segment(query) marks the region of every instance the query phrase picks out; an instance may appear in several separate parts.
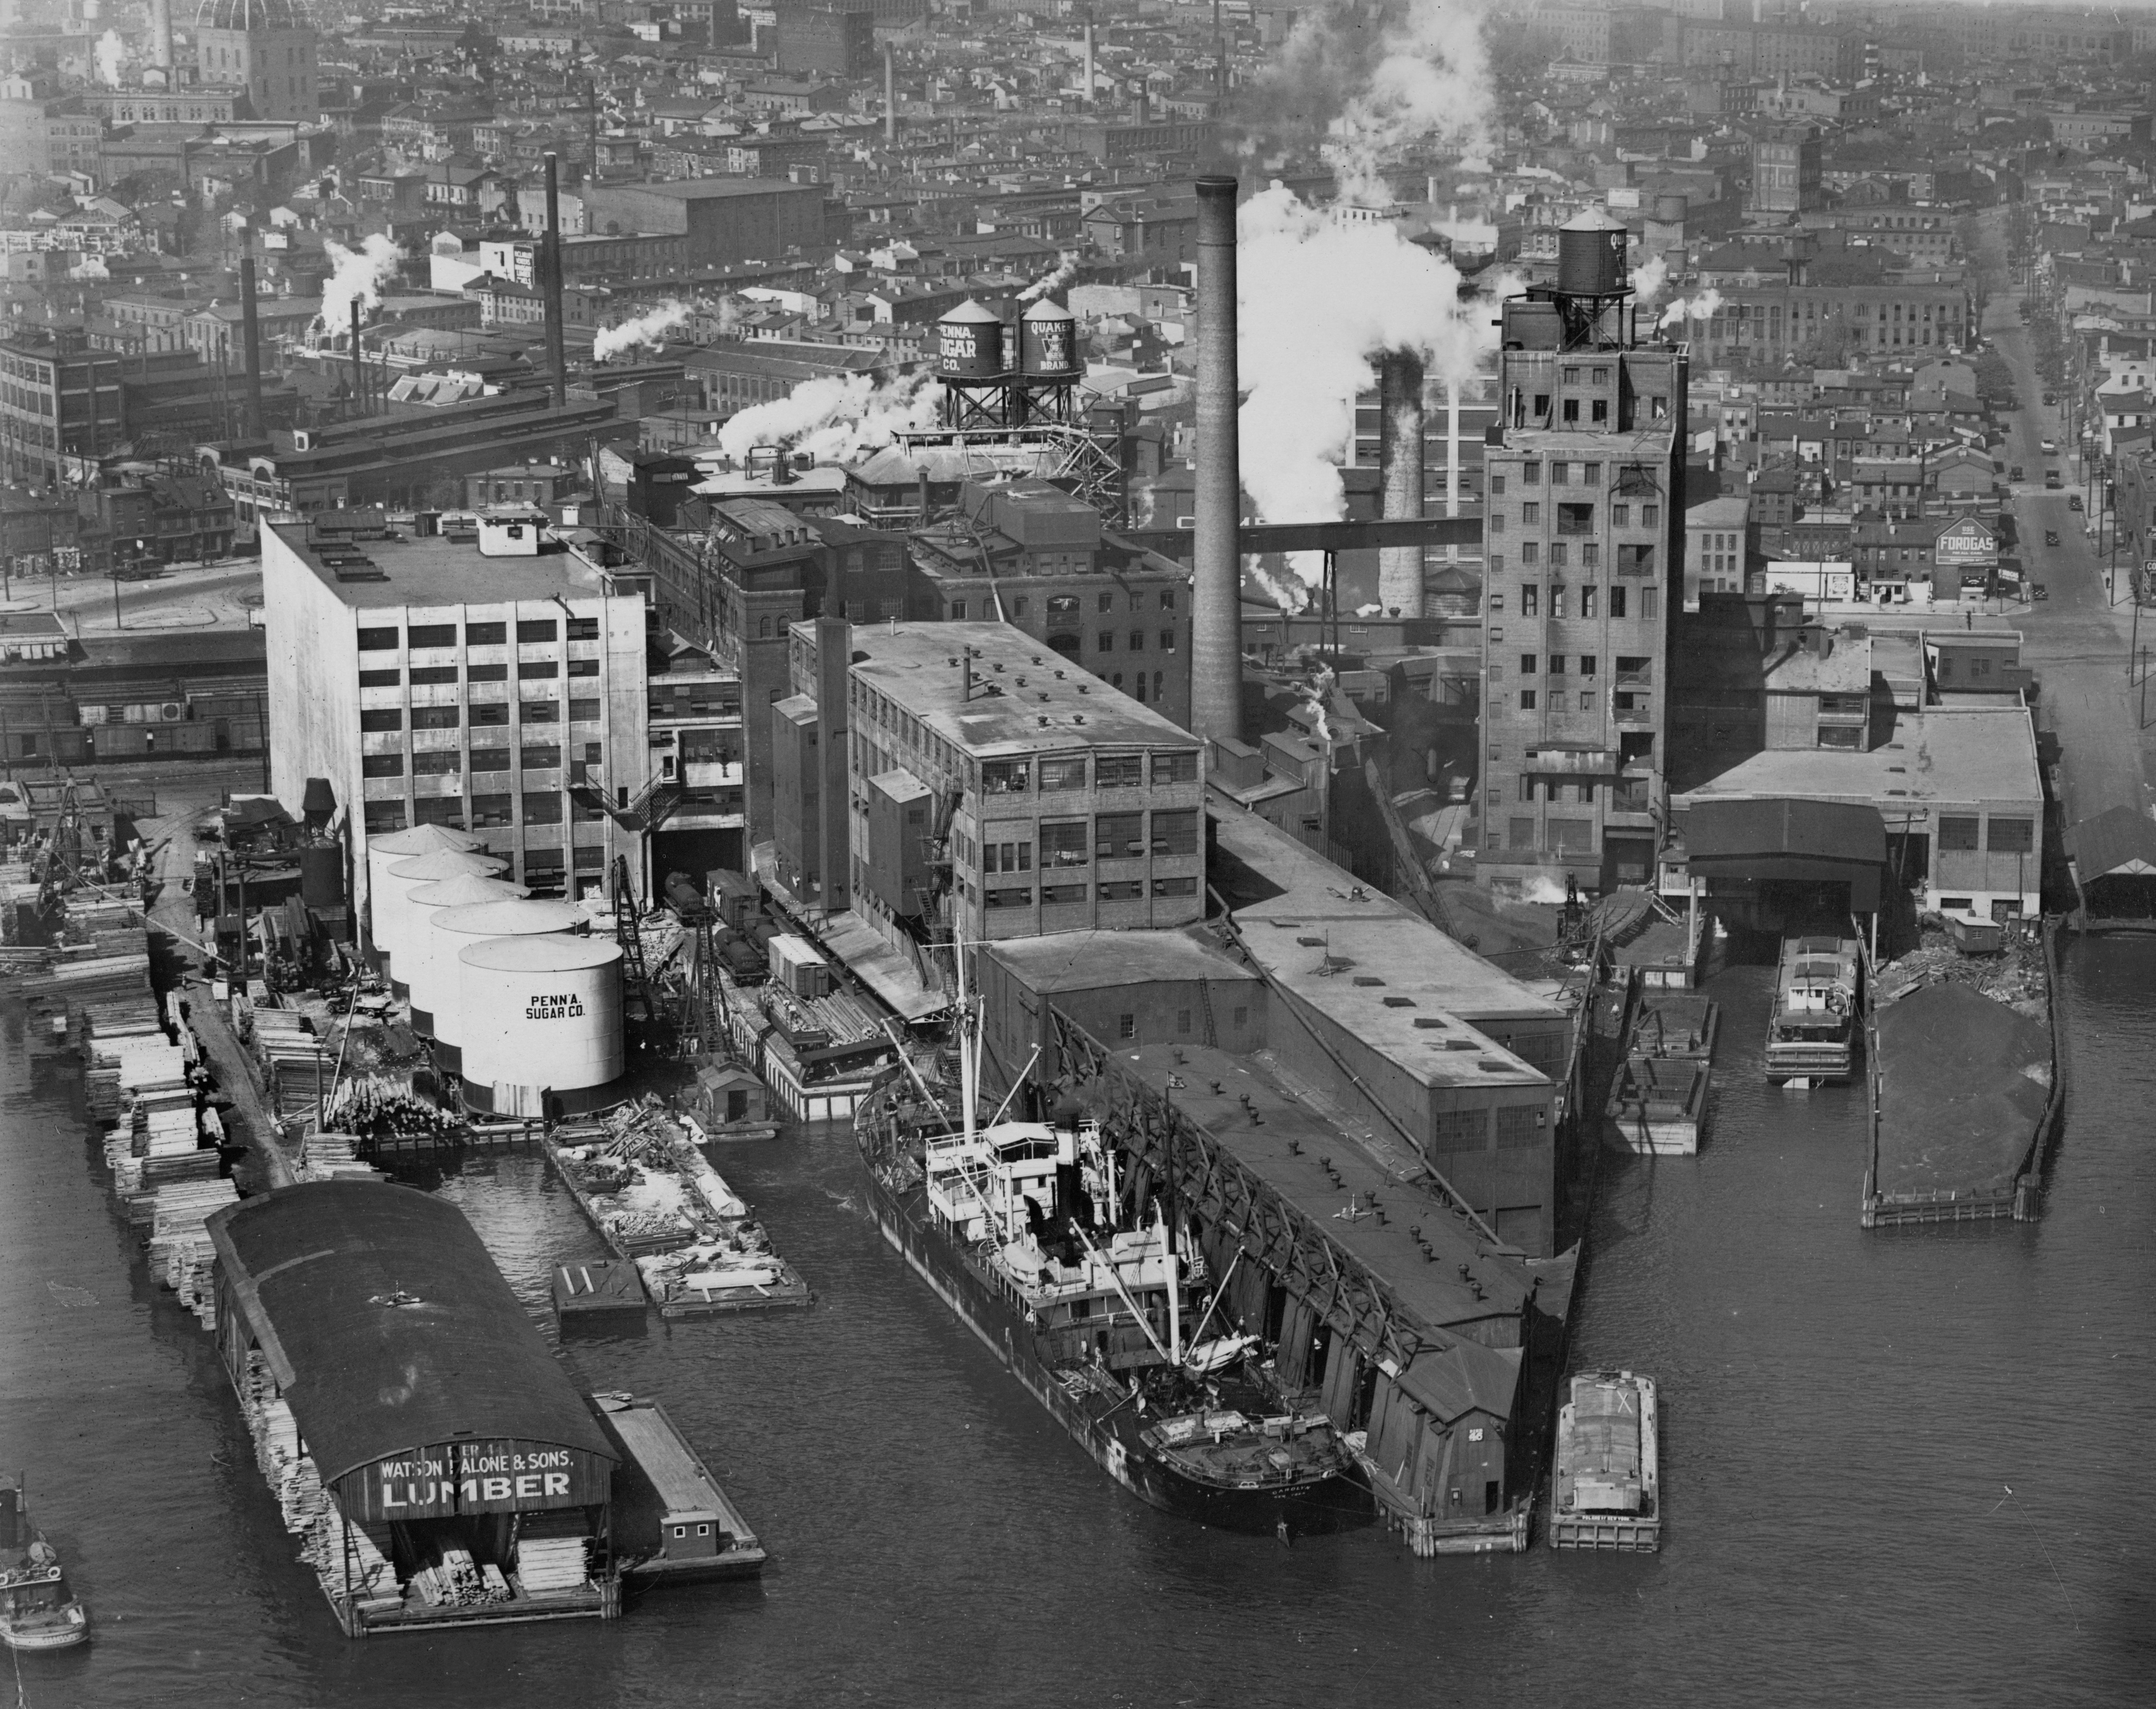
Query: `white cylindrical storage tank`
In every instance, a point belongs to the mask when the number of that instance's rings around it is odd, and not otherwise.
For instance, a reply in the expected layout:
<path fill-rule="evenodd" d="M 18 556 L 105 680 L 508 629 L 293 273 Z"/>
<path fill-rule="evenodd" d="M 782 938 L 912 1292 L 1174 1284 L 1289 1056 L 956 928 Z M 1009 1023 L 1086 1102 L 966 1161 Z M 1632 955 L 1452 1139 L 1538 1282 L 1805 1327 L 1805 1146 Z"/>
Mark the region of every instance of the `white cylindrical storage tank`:
<path fill-rule="evenodd" d="M 390 948 L 381 936 L 379 899 L 387 884 L 390 868 L 413 858 L 443 850 L 470 850 L 483 848 L 483 839 L 452 828 L 424 824 L 400 831 L 382 834 L 367 839 L 366 862 L 370 921 L 368 940 L 374 950 L 376 968 L 387 977 L 390 972 Z"/>
<path fill-rule="evenodd" d="M 416 925 L 406 899 L 413 890 L 459 876 L 498 877 L 509 868 L 506 860 L 484 852 L 444 849 L 400 861 L 389 867 L 372 904 L 377 942 L 392 958 L 392 992 L 401 998 L 408 994 L 408 963 L 414 949 L 413 940 Z"/>
<path fill-rule="evenodd" d="M 459 937 L 448 955 L 439 953 L 447 934 L 433 930 L 433 920 L 447 910 L 529 897 L 529 888 L 504 879 L 466 873 L 439 882 L 424 884 L 408 891 L 402 900 L 408 926 L 405 947 L 409 960 L 398 967 L 408 989 L 413 1029 L 431 1039 L 435 1034 L 435 1008 L 443 1003 L 454 1003 L 459 994 L 454 949 L 463 947 L 467 941 Z"/>
<path fill-rule="evenodd" d="M 429 952 L 440 972 L 432 984 L 434 1060 L 439 1069 L 450 1072 L 462 1072 L 461 1047 L 466 1029 L 458 959 L 462 949 L 483 940 L 508 937 L 566 936 L 588 931 L 591 921 L 582 910 L 560 901 L 527 899 L 484 902 L 436 911 L 426 921 L 426 930 L 436 940 Z"/>
<path fill-rule="evenodd" d="M 624 1070 L 622 951 L 616 942 L 588 937 L 534 936 L 487 940 L 459 952 L 465 1100 L 469 1107 L 506 1115 L 570 1114 L 608 1101 L 608 1089 Z"/>

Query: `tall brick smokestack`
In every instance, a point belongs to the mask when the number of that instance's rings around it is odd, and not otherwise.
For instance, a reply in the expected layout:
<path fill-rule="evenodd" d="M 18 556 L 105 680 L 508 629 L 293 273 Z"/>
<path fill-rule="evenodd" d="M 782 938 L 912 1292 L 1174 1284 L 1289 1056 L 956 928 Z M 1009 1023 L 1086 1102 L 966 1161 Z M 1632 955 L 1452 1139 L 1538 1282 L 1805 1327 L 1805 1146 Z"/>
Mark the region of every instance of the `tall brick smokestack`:
<path fill-rule="evenodd" d="M 262 393 L 261 357 L 257 301 L 256 262 L 251 255 L 244 257 L 239 265 L 246 400 L 246 432 L 250 438 L 260 438 L 264 431 Z"/>
<path fill-rule="evenodd" d="M 895 50 L 890 43 L 886 43 L 884 60 L 884 137 L 886 146 L 895 146 L 897 140 L 897 119 L 896 105 L 895 67 Z"/>
<path fill-rule="evenodd" d="M 172 32 L 170 0 L 150 0 L 150 49 L 152 65 L 170 69 L 173 65 Z"/>
<path fill-rule="evenodd" d="M 567 373 L 563 338 L 564 314 L 557 157 L 552 151 L 544 155 L 547 229 L 541 254 L 542 288 L 552 406 L 558 409 L 565 408 Z"/>
<path fill-rule="evenodd" d="M 1386 520 L 1419 520 L 1424 515 L 1424 362 L 1419 355 L 1398 350 L 1382 356 L 1379 372 L 1379 461 L 1382 517 Z M 1378 603 L 1388 612 L 1414 618 L 1423 616 L 1422 548 L 1418 547 L 1382 547 L 1379 557 Z"/>
<path fill-rule="evenodd" d="M 1197 290 L 1199 344 L 1194 572 L 1193 721 L 1196 734 L 1209 739 L 1241 739 L 1241 698 L 1239 408 L 1240 396 L 1237 351 L 1236 179 L 1227 176 L 1200 177 L 1197 182 L 1199 212 Z"/>

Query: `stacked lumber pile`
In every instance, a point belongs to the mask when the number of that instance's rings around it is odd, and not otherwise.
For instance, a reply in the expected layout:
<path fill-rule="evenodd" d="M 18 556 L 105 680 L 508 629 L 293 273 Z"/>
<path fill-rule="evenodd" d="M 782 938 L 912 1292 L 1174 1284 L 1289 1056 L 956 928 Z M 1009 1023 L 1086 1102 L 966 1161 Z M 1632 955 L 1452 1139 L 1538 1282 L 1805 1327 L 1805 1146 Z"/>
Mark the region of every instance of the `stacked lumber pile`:
<path fill-rule="evenodd" d="M 305 1136 L 295 1173 L 303 1180 L 352 1179 L 381 1179 L 381 1171 L 354 1157 L 354 1137 L 349 1133 L 313 1132 Z"/>
<path fill-rule="evenodd" d="M 518 1537 L 516 1572 L 519 1583 L 526 1594 L 532 1595 L 575 1590 L 583 1587 L 589 1578 L 587 1559 L 588 1539 L 581 1535 L 544 1536 L 526 1529 Z"/>
<path fill-rule="evenodd" d="M 481 1605 L 511 1600 L 511 1588 L 499 1568 L 490 1564 L 481 1567 L 465 1548 L 444 1547 L 439 1562 L 418 1569 L 411 1581 L 430 1605 L 458 1607 Z"/>
<path fill-rule="evenodd" d="M 212 1271 L 215 1255 L 204 1224 L 208 1215 L 223 1206 L 238 1202 L 238 1192 L 230 1179 L 213 1179 L 162 1187 L 149 1196 L 151 1231 L 148 1253 L 152 1272 L 177 1294 L 205 1329 L 215 1328 L 215 1300 Z"/>
<path fill-rule="evenodd" d="M 348 1582 L 352 1595 L 370 1612 L 400 1605 L 402 1598 L 393 1565 L 363 1526 L 347 1523 L 331 1503 L 303 1536 L 301 1555 L 331 1596 L 343 1596 Z"/>

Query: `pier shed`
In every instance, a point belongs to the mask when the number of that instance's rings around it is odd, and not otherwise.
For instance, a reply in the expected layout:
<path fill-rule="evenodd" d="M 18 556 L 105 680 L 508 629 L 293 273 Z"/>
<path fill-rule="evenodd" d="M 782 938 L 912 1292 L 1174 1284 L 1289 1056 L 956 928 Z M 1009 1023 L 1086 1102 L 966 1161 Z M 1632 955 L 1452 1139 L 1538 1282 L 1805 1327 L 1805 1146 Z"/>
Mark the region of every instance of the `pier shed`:
<path fill-rule="evenodd" d="M 337 1558 L 316 1563 L 325 1591 L 347 1635 L 490 1622 L 611 1616 L 619 1610 L 618 1582 L 608 1563 L 613 1472 L 619 1456 L 465 1217 L 453 1206 L 417 1190 L 367 1180 L 300 1183 L 244 1201 L 208 1219 L 217 1262 L 218 1351 L 246 1404 L 257 1372 L 266 1365 L 270 1404 L 288 1410 L 300 1452 L 336 1507 Z"/>
<path fill-rule="evenodd" d="M 1784 911 L 1803 915 L 1802 897 L 1830 892 L 1838 911 L 1867 916 L 1878 911 L 1889 857 L 1885 825 L 1877 808 L 1862 804 L 1784 798 L 1697 801 L 1685 816 L 1681 829 L 1691 876 L 1705 883 L 1706 895 L 1719 911 L 1746 924 L 1766 924 L 1756 916 Z"/>
<path fill-rule="evenodd" d="M 2071 871 L 2081 899 L 2085 929 L 2099 929 L 2130 923 L 2135 929 L 2156 929 L 2156 822 L 2131 807 L 2121 805 L 2075 824 L 2065 834 Z"/>

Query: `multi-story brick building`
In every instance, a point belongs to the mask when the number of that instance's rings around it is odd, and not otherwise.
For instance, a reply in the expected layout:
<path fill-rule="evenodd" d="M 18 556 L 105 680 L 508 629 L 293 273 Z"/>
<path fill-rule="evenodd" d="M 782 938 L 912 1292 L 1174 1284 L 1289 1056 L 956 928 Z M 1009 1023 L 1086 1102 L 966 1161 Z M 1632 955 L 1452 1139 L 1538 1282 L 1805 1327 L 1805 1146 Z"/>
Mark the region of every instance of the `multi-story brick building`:
<path fill-rule="evenodd" d="M 28 332 L 0 341 L 0 479 L 35 485 L 83 484 L 92 477 L 99 458 L 116 449 L 126 437 L 121 357 L 114 352 L 94 349 L 80 330 L 59 328 L 49 334 Z"/>
<path fill-rule="evenodd" d="M 1493 882 L 1567 874 L 1591 885 L 1650 871 L 1664 786 L 1670 624 L 1680 597 L 1685 497 L 1681 429 L 1686 415 L 1687 354 L 1681 346 L 1637 342 L 1623 269 L 1623 226 L 1598 208 L 1576 216 L 1562 229 L 1558 280 L 1503 305 L 1500 421 L 1488 449 L 1484 620 L 1484 752 L 1481 873 Z"/>

